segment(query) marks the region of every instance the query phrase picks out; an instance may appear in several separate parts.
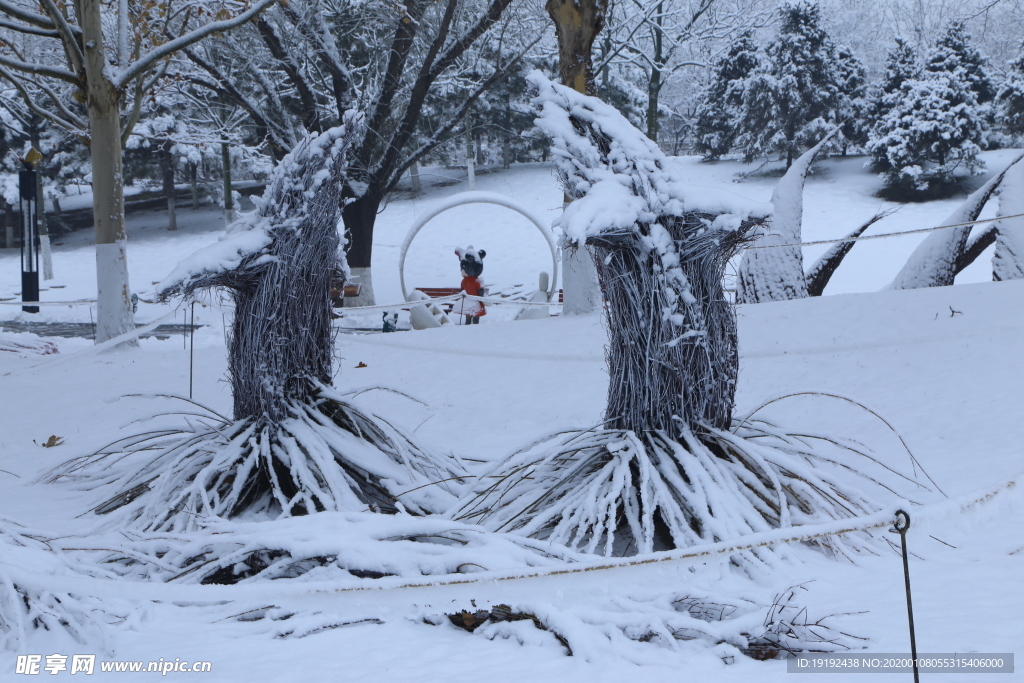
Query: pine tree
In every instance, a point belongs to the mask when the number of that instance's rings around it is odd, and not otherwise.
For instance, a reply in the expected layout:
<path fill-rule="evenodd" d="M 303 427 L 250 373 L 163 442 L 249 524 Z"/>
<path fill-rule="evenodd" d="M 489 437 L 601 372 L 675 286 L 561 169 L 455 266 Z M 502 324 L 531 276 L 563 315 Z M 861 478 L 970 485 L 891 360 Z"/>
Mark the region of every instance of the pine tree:
<path fill-rule="evenodd" d="M 863 146 L 867 142 L 870 129 L 867 114 L 869 107 L 867 73 L 863 64 L 849 48 L 840 45 L 837 50 L 837 79 L 840 91 L 839 119 L 842 123 L 841 131 L 842 135 L 841 145 L 845 156 L 848 145 Z"/>
<path fill-rule="evenodd" d="M 718 158 L 730 151 L 738 134 L 737 124 L 743 103 L 745 81 L 758 66 L 760 62 L 757 46 L 753 41 L 751 32 L 745 31 L 735 40 L 727 52 L 715 65 L 711 81 L 708 85 L 697 111 L 695 149 L 709 159 Z"/>
<path fill-rule="evenodd" d="M 912 46 L 902 38 L 897 37 L 895 46 L 888 54 L 886 63 L 882 78 L 869 97 L 869 102 L 866 113 L 868 120 L 869 129 L 877 125 L 880 120 L 899 102 L 901 88 L 906 81 L 920 79 L 922 69 L 917 54 Z"/>
<path fill-rule="evenodd" d="M 896 103 L 881 118 L 873 129 L 867 147 L 876 168 L 885 174 L 887 185 L 902 192 L 921 192 L 934 189 L 952 180 L 956 171 L 963 170 L 973 175 L 984 170 L 984 163 L 977 157 L 986 127 L 973 92 L 951 72 L 926 72 L 923 78 L 904 81 L 898 93 L 891 99 Z"/>
<path fill-rule="evenodd" d="M 765 57 L 747 82 L 739 140 L 748 162 L 759 155 L 776 152 L 785 154 L 788 167 L 803 147 L 813 146 L 838 119 L 841 97 L 837 49 L 822 26 L 818 7 L 808 2 L 784 5 L 780 10 L 782 22 L 778 36 L 765 50 Z"/>
<path fill-rule="evenodd" d="M 988 59 L 971 45 L 971 36 L 967 32 L 964 21 L 954 20 L 947 25 L 946 33 L 939 38 L 935 45 L 926 55 L 924 67 L 925 71 L 931 73 L 949 73 L 966 84 L 969 90 L 973 93 L 978 104 L 985 104 L 995 99 L 996 89 L 988 73 L 990 65 Z"/>
<path fill-rule="evenodd" d="M 897 37 L 895 48 L 889 52 L 881 85 L 881 91 L 883 95 L 891 95 L 899 92 L 905 81 L 919 78 L 922 70 L 916 53 L 911 45 L 902 38 Z"/>
<path fill-rule="evenodd" d="M 1015 136 L 1024 136 L 1024 54 L 1023 54 L 1010 64 L 1010 71 L 998 93 L 996 101 L 999 114 L 998 118 L 1002 123 L 1007 134 Z"/>

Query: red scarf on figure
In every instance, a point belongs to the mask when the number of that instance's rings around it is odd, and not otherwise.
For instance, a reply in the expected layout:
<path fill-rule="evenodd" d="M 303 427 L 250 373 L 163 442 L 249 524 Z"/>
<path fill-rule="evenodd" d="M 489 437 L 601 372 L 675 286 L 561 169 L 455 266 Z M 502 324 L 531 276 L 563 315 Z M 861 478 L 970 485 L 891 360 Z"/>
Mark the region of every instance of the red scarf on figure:
<path fill-rule="evenodd" d="M 474 317 L 478 317 L 486 315 L 486 310 L 482 302 L 470 299 L 465 299 L 462 303 L 461 314 Z M 479 277 L 463 277 L 461 284 L 461 289 L 471 296 L 482 296 L 483 284 Z"/>

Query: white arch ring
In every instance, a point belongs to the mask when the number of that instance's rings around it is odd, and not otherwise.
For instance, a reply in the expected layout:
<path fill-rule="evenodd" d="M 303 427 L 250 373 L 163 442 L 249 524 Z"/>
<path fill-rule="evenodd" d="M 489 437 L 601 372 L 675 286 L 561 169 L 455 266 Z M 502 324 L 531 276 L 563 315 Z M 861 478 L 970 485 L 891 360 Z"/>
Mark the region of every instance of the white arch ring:
<path fill-rule="evenodd" d="M 544 237 L 551 251 L 552 265 L 552 274 L 547 292 L 548 300 L 552 300 L 559 274 L 558 253 L 554 238 L 549 228 L 527 208 L 507 196 L 491 192 L 471 191 L 457 194 L 446 199 L 416 220 L 404 239 L 400 249 L 399 272 L 403 297 L 408 301 L 408 293 L 405 282 L 404 268 L 408 249 L 418 232 L 431 220 L 443 212 L 458 206 L 476 203 L 487 203 L 503 206 L 519 213 L 531 221 Z"/>

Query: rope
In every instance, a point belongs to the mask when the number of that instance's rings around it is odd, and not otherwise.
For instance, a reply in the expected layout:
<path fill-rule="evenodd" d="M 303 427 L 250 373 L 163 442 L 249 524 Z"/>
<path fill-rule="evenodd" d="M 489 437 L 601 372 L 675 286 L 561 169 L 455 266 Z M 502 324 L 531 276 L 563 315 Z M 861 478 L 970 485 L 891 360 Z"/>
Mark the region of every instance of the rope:
<path fill-rule="evenodd" d="M 871 530 L 897 524 L 897 505 L 872 515 L 786 529 L 776 529 L 749 535 L 734 541 L 714 543 L 639 557 L 608 559 L 592 563 L 580 563 L 566 567 L 529 568 L 524 570 L 487 571 L 473 574 L 471 578 L 463 575 L 441 575 L 412 581 L 404 580 L 399 577 L 375 579 L 372 584 L 338 586 L 333 582 L 285 584 L 275 582 L 273 596 L 303 596 L 315 593 L 334 593 L 380 591 L 413 588 L 425 588 L 550 577 L 644 565 L 706 558 L 785 543 Z M 157 600 L 210 600 L 269 599 L 269 583 L 261 582 L 229 586 L 136 582 L 68 576 L 61 576 L 59 590 L 97 596 L 124 597 Z M 917 508 L 917 516 L 929 511 L 962 513 L 1014 488 L 1024 471 L 1009 480 L 983 492 L 968 495 Z M 30 585 L 39 582 L 38 574 L 11 567 L 4 568 L 16 581 Z M 150 598 L 133 592 L 135 587 L 142 587 L 146 592 L 167 591 L 163 596 Z M 56 577 L 49 574 L 48 581 Z"/>
<path fill-rule="evenodd" d="M 652 556 L 616 559 L 593 564 L 580 564 L 563 568 L 542 568 L 513 572 L 481 572 L 470 579 L 456 578 L 451 575 L 441 576 L 433 580 L 406 582 L 390 586 L 358 586 L 329 589 L 324 592 L 341 592 L 429 587 L 556 576 L 716 556 L 780 544 L 872 530 L 896 524 L 898 507 L 894 506 L 873 515 L 797 527 L 786 533 L 779 529 L 749 535 L 735 541 L 721 542 L 661 553 Z M 989 501 L 996 496 L 1015 487 L 1023 472 L 1008 481 L 980 494 L 970 495 L 919 508 L 917 514 L 926 510 L 958 507 L 960 512 Z"/>
<path fill-rule="evenodd" d="M 524 306 L 561 306 L 561 302 L 532 302 L 499 297 L 481 297 L 464 293 L 420 300 L 407 301 L 395 304 L 364 306 L 343 307 L 337 310 L 343 313 L 347 311 L 364 311 L 403 308 L 409 308 L 419 305 L 439 304 L 449 302 L 454 302 L 467 299 L 479 301 L 487 304 L 500 305 L 507 305 L 519 307 Z"/>
<path fill-rule="evenodd" d="M 1004 216 L 967 222 L 898 232 L 856 237 L 850 237 L 797 243 L 793 244 L 749 246 L 745 249 L 764 249 L 828 244 L 861 241 L 928 232 L 943 229 L 969 226 L 1008 219 L 1024 217 L 1024 213 L 1014 215 Z"/>

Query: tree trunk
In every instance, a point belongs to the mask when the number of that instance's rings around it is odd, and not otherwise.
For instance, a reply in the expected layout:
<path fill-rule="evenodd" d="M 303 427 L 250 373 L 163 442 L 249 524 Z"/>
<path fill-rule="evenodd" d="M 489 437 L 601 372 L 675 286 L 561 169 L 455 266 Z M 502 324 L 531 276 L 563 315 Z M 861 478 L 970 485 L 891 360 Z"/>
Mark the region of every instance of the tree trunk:
<path fill-rule="evenodd" d="M 548 0 L 545 7 L 555 26 L 559 50 L 560 79 L 563 84 L 581 93 L 594 95 L 594 81 L 591 60 L 593 42 L 604 26 L 607 6 L 607 0 Z"/>
<path fill-rule="evenodd" d="M 465 126 L 466 126 L 465 135 L 468 187 L 470 191 L 475 190 L 475 167 L 474 142 L 472 130 L 472 121 L 471 117 L 467 116 Z"/>
<path fill-rule="evenodd" d="M 659 276 L 667 269 L 658 253 L 641 243 L 639 236 L 598 237 L 587 240 L 595 245 L 602 292 L 608 305 L 608 355 L 609 383 L 606 427 L 642 432 L 661 430 L 678 440 L 686 430 L 699 434 L 703 425 L 725 430 L 731 424 L 738 370 L 737 334 L 734 315 L 721 287 L 724 266 L 733 250 L 732 244 L 699 249 L 687 254 L 685 247 L 700 241 L 701 219 L 711 220 L 714 216 L 692 214 L 663 222 L 679 251 L 679 265 L 686 277 L 684 285 Z M 670 321 L 663 312 L 679 301 L 690 301 L 682 306 L 684 325 Z M 683 334 L 684 329 L 700 330 L 700 334 Z"/>
<path fill-rule="evenodd" d="M 224 200 L 223 200 L 225 220 L 226 224 L 231 224 L 234 220 L 234 209 L 231 170 L 231 161 L 228 143 L 221 143 Z"/>
<path fill-rule="evenodd" d="M 422 193 L 422 184 L 419 172 L 419 166 L 418 162 L 414 162 L 410 167 L 410 174 L 411 188 L 414 194 L 418 195 Z"/>
<path fill-rule="evenodd" d="M 661 26 L 663 19 L 663 3 L 659 2 L 657 8 L 657 13 L 654 20 L 654 52 L 648 88 L 647 135 L 653 142 L 658 142 L 659 126 L 658 112 L 661 83 L 661 75 L 663 44 L 663 38 Z"/>
<path fill-rule="evenodd" d="M 105 73 L 107 66 L 99 0 L 80 0 L 82 39 L 85 49 L 85 68 L 88 85 L 88 112 L 90 128 L 90 153 L 92 164 L 93 207 L 95 226 L 97 273 L 97 310 L 96 343 L 102 343 L 134 329 L 126 256 L 121 137 L 118 101 L 119 95 Z"/>
<path fill-rule="evenodd" d="M 168 230 L 173 231 L 177 230 L 176 218 L 176 207 L 174 161 L 172 150 L 172 144 L 169 140 L 162 144 L 161 154 L 163 177 L 163 191 L 165 195 L 167 203 L 168 223 Z"/>
<path fill-rule="evenodd" d="M 336 217 L 337 209 L 324 206 L 324 200 L 338 202 L 337 193 L 321 193 L 310 203 L 308 215 L 295 230 L 284 226 L 274 232 L 273 261 L 251 286 L 237 290 L 235 296 L 236 311 L 229 352 L 235 420 L 265 417 L 275 425 L 289 416 L 288 403 L 312 403 L 316 383 L 331 384 L 332 339 L 330 291 L 332 278 L 336 269 L 340 239 L 333 220 L 325 221 L 324 217 Z"/>
<path fill-rule="evenodd" d="M 548 0 L 545 7 L 555 26 L 559 50 L 559 66 L 561 83 L 583 94 L 596 94 L 591 59 L 593 43 L 604 25 L 608 0 Z M 569 249 L 565 244 L 561 245 L 563 290 L 563 314 L 588 314 L 600 306 L 600 294 L 597 273 L 590 247 L 585 245 Z"/>
<path fill-rule="evenodd" d="M 4 224 L 5 246 L 8 250 L 14 248 L 14 232 L 15 216 L 13 208 L 10 204 L 4 203 Z"/>
<path fill-rule="evenodd" d="M 196 163 L 189 162 L 190 176 L 190 183 L 192 199 L 192 206 L 193 210 L 198 210 L 200 207 L 200 201 L 198 183 L 198 168 Z"/>
<path fill-rule="evenodd" d="M 359 285 L 360 290 L 358 296 L 345 303 L 351 306 L 375 305 L 371 272 L 372 248 L 372 235 L 381 200 L 374 195 L 367 194 L 345 205 L 342 216 L 345 227 L 348 248 L 347 257 L 353 284 Z"/>

